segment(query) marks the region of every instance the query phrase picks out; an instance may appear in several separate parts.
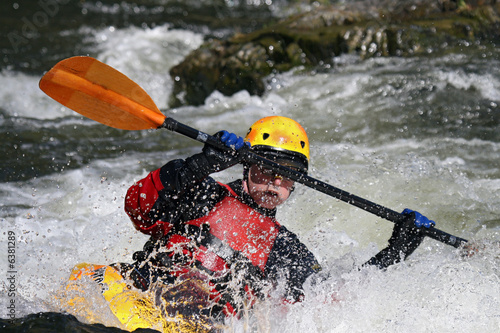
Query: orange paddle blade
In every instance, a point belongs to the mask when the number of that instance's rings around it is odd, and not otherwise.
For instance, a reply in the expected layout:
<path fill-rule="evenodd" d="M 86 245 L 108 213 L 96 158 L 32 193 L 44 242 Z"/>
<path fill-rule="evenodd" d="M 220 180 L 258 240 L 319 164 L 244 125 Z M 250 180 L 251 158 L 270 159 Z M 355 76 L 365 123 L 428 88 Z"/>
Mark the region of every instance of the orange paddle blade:
<path fill-rule="evenodd" d="M 166 118 L 157 107 L 151 98 L 141 87 L 126 76 L 113 68 L 91 57 L 79 56 L 62 60 L 43 76 L 39 83 L 40 89 L 49 96 L 63 105 L 91 119 L 111 127 L 127 130 L 155 129 L 161 126 Z"/>

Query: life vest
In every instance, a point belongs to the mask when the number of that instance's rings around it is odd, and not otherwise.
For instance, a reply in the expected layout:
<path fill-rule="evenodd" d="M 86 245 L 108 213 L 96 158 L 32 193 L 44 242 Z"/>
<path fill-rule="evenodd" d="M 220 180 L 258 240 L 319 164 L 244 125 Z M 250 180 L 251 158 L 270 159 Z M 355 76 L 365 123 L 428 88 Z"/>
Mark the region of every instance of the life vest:
<path fill-rule="evenodd" d="M 255 281 L 260 284 L 265 277 L 265 267 L 275 241 L 279 233 L 280 225 L 273 217 L 263 215 L 239 200 L 236 193 L 227 185 L 221 184 L 227 188 L 229 194 L 216 204 L 212 210 L 205 216 L 174 226 L 166 237 L 163 250 L 172 258 L 172 267 L 169 272 L 170 275 L 184 278 L 192 274 L 192 265 L 200 266 L 213 278 L 228 276 L 233 264 L 239 265 L 245 273 L 243 289 L 246 298 L 255 300 L 254 294 L 256 290 L 255 285 L 249 286 L 248 281 Z M 223 311 L 226 315 L 230 314 L 235 315 L 239 306 L 230 299 L 220 294 L 220 285 L 210 282 L 213 287 L 210 298 L 224 307 Z M 179 264 L 179 255 L 183 258 Z"/>
<path fill-rule="evenodd" d="M 205 216 L 186 222 L 186 232 L 190 225 L 208 231 L 210 235 L 200 235 L 198 242 L 201 247 L 193 254 L 196 260 L 200 262 L 202 266 L 211 271 L 220 271 L 226 269 L 229 262 L 236 255 L 246 258 L 263 272 L 268 258 L 279 231 L 280 225 L 274 218 L 262 215 L 252 208 L 238 200 L 236 193 L 228 185 L 220 184 L 227 188 L 230 194 L 216 204 L 214 208 Z M 181 243 L 190 243 L 193 239 L 193 235 L 189 232 L 184 235 L 180 234 L 170 236 L 169 241 L 166 245 L 169 249 L 178 248 Z M 183 229 L 182 225 L 175 230 Z"/>

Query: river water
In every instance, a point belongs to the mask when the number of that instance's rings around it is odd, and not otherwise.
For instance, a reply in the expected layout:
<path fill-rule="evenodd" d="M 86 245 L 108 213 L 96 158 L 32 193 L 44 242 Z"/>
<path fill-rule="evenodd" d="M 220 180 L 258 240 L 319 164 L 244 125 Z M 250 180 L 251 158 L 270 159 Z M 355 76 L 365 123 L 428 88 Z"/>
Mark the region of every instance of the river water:
<path fill-rule="evenodd" d="M 61 312 L 56 299 L 73 266 L 81 262 L 100 263 L 131 262 L 131 256 L 148 238 L 135 231 L 122 208 L 127 187 L 172 158 L 182 158 L 200 150 L 200 144 L 169 131 L 124 131 L 105 127 L 62 107 L 39 91 L 38 80 L 56 62 L 73 55 L 91 55 L 125 73 L 145 89 L 166 115 L 210 134 L 224 128 L 244 136 L 249 125 L 262 116 L 284 115 L 300 121 L 310 135 L 312 154 L 311 176 L 399 212 L 407 207 L 418 210 L 437 222 L 437 228 L 486 246 L 479 254 L 466 259 L 454 248 L 428 238 L 408 260 L 385 271 L 356 268 L 386 245 L 393 224 L 301 185 L 277 215 L 280 221 L 299 235 L 321 261 L 325 281 L 315 285 L 307 284 L 305 302 L 285 306 L 266 301 L 241 320 L 228 321 L 226 332 L 500 332 L 500 249 L 494 244 L 500 240 L 500 48 L 486 41 L 419 58 L 377 58 L 363 61 L 353 55 L 337 57 L 333 65 L 312 71 L 300 69 L 268 78 L 268 91 L 260 98 L 243 91 L 229 97 L 215 92 L 201 106 L 167 109 L 172 83 L 167 71 L 209 36 L 224 36 L 236 30 L 246 32 L 261 26 L 267 19 L 284 15 L 290 11 L 287 1 L 187 1 L 149 0 L 137 5 L 127 1 L 55 1 L 50 8 L 44 1 L 2 1 L 2 56 L 0 76 L 0 130 L 1 144 L 0 201 L 1 240 L 0 265 L 2 272 L 0 319 L 21 318 L 38 312 Z M 240 167 L 215 175 L 226 182 L 241 176 Z M 117 323 L 103 315 L 98 321 L 111 327 Z M 58 318 L 47 323 L 55 329 Z"/>

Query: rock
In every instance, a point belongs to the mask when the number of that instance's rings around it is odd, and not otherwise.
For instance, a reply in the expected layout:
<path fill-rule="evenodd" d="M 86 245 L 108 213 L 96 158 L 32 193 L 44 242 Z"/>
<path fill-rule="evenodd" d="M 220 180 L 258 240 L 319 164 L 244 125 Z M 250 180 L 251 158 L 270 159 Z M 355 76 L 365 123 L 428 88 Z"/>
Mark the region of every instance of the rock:
<path fill-rule="evenodd" d="M 500 38 L 500 5 L 493 1 L 482 1 L 468 2 L 465 8 L 462 2 L 429 0 L 397 1 L 376 1 L 377 7 L 373 6 L 372 1 L 356 2 L 341 6 L 335 5 L 321 6 L 309 12 L 292 16 L 268 27 L 246 34 L 237 34 L 225 40 L 211 39 L 187 56 L 183 62 L 172 68 L 170 73 L 175 82 L 170 103 L 172 107 L 188 104 L 199 105 L 216 89 L 227 96 L 244 89 L 255 95 L 262 95 L 266 90 L 264 80 L 269 74 L 284 72 L 301 65 L 307 68 L 332 63 L 334 57 L 347 53 L 358 54 L 362 59 L 386 56 L 416 56 L 439 52 L 466 40 L 470 42 Z"/>

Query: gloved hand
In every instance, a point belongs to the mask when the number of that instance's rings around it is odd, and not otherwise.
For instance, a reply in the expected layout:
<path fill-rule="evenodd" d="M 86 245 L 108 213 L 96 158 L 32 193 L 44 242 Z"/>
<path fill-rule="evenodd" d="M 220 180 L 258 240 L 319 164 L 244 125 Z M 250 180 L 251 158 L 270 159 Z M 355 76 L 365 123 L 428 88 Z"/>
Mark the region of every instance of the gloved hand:
<path fill-rule="evenodd" d="M 249 142 L 244 142 L 243 138 L 236 135 L 236 134 L 225 131 L 220 131 L 213 136 L 221 142 L 228 149 L 221 149 L 208 144 L 203 147 L 202 153 L 194 155 L 186 159 L 185 165 L 189 170 L 191 174 L 190 178 L 196 181 L 203 179 L 212 173 L 224 170 L 241 162 L 242 158 L 238 152 L 241 149 L 245 146 L 250 147 Z"/>
<path fill-rule="evenodd" d="M 230 149 L 220 149 L 206 143 L 202 151 L 203 151 L 208 161 L 207 170 L 211 173 L 221 171 L 235 165 L 241 161 L 241 158 L 238 152 L 244 145 L 250 147 L 250 144 L 240 137 L 233 133 L 230 133 L 224 130 L 217 133 L 213 136 Z"/>
<path fill-rule="evenodd" d="M 250 143 L 248 142 L 244 142 L 243 138 L 236 135 L 237 134 L 226 132 L 228 131 L 223 130 L 215 134 L 214 137 L 219 138 L 221 142 L 225 144 L 228 147 L 237 150 L 241 149 L 245 144 L 249 147 L 250 147 Z"/>
<path fill-rule="evenodd" d="M 381 268 L 385 268 L 393 264 L 397 263 L 406 258 L 414 252 L 423 240 L 425 236 L 421 227 L 428 228 L 435 226 L 435 222 L 429 219 L 418 212 L 406 208 L 402 213 L 405 218 L 404 220 L 395 224 L 392 234 L 390 238 L 388 247 L 381 251 L 369 261 L 366 264 L 375 265 Z"/>
<path fill-rule="evenodd" d="M 414 220 L 415 226 L 419 228 L 423 226 L 426 228 L 434 227 L 436 223 L 432 220 L 430 220 L 425 216 L 416 211 L 407 208 L 403 210 L 402 214 L 405 215 L 409 215 L 414 214 Z"/>

